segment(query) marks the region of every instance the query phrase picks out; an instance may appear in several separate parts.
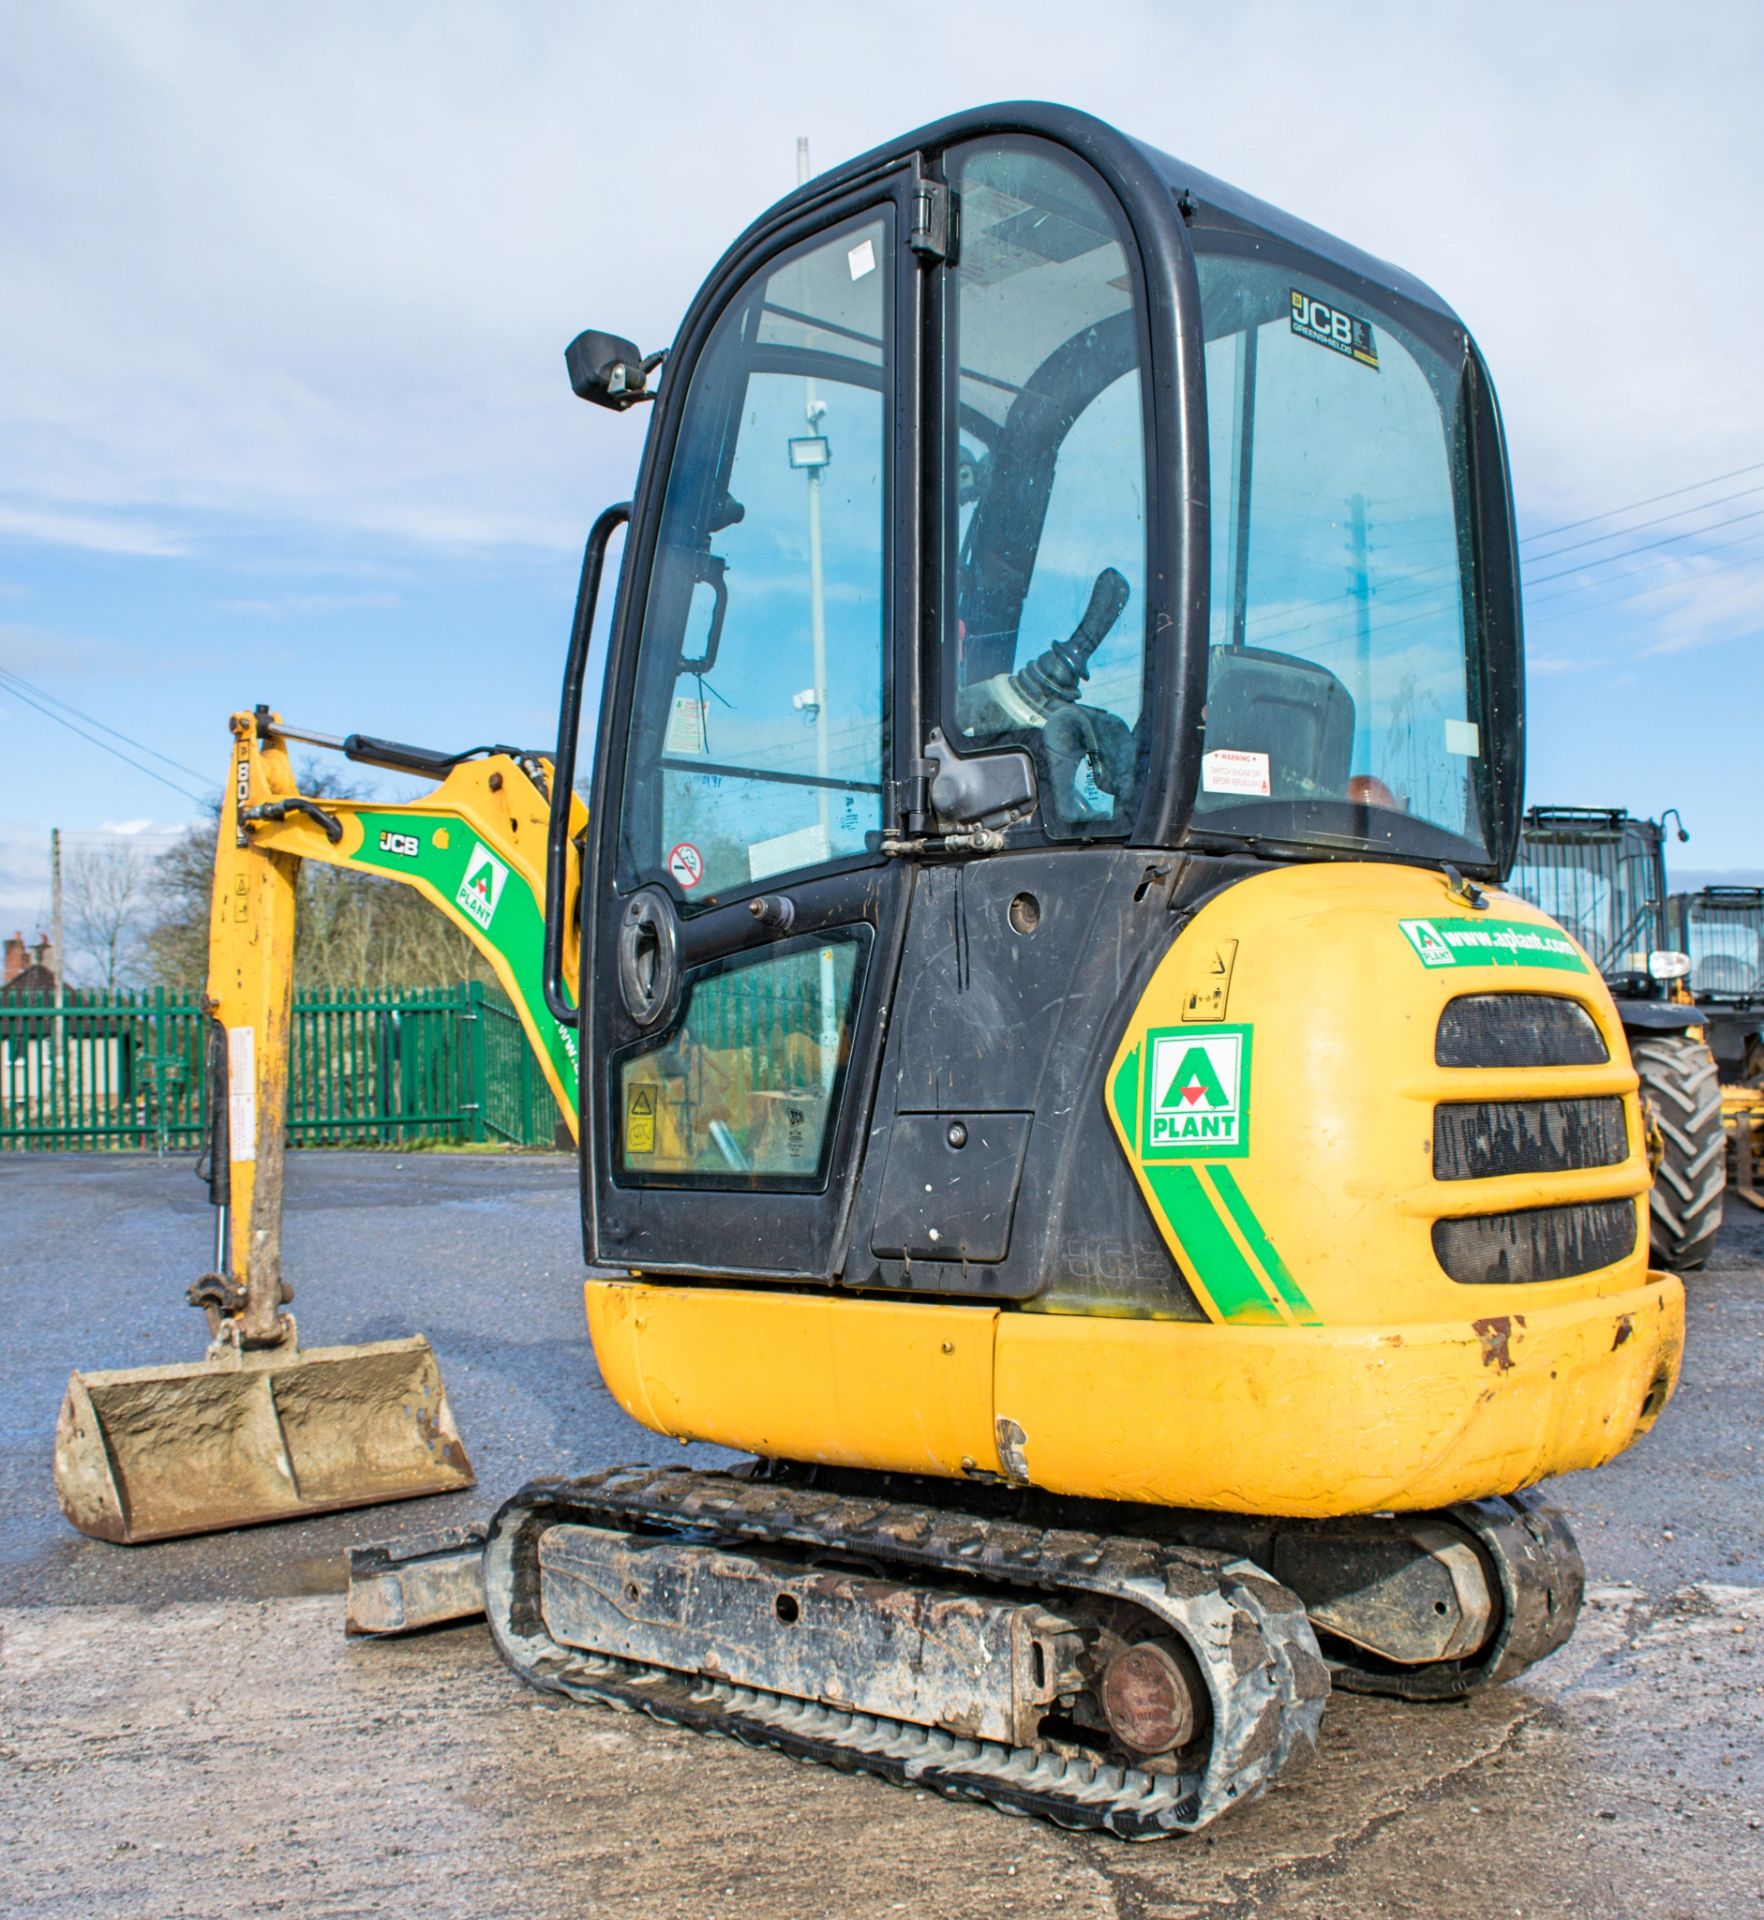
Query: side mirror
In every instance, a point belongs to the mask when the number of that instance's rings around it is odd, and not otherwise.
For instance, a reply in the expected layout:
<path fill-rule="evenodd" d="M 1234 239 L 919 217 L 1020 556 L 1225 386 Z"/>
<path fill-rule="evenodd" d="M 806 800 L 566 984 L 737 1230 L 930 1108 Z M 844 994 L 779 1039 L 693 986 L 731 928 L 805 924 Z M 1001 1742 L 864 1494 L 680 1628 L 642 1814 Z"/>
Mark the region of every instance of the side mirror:
<path fill-rule="evenodd" d="M 606 333 L 584 330 L 566 348 L 566 365 L 573 391 L 583 400 L 621 412 L 638 402 L 654 397 L 645 389 L 650 364 L 633 341 Z"/>

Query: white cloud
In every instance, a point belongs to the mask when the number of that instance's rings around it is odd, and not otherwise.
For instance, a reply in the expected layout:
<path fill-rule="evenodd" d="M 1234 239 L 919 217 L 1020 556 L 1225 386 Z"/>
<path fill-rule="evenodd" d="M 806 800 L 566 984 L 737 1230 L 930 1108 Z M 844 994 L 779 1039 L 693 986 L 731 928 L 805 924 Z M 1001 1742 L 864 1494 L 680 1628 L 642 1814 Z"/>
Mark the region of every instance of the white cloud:
<path fill-rule="evenodd" d="M 1753 562 L 1748 568 L 1720 574 L 1716 579 L 1692 569 L 1676 586 L 1675 595 L 1656 612 L 1650 624 L 1659 637 L 1642 650 L 1648 655 L 1672 654 L 1742 639 L 1755 639 L 1764 629 L 1764 563 Z"/>
<path fill-rule="evenodd" d="M 395 607 L 400 604 L 400 595 L 389 591 L 365 591 L 344 593 L 286 593 L 269 598 L 237 598 L 214 602 L 217 611 L 272 617 L 312 615 Z"/>
<path fill-rule="evenodd" d="M 162 529 L 136 521 L 94 514 L 0 505 L 0 539 L 41 545 L 73 547 L 110 554 L 164 557 L 181 554 L 188 550 L 178 537 Z"/>
<path fill-rule="evenodd" d="M 166 823 L 144 816 L 124 820 L 103 822 L 95 833 L 125 837 L 141 843 L 152 839 L 175 839 L 184 832 L 185 828 L 175 823 Z M 89 839 L 92 835 L 86 834 L 81 839 Z"/>
<path fill-rule="evenodd" d="M 1421 273 L 1459 304 L 1483 339 L 1505 400 L 1523 503 L 1552 519 L 1600 509 L 1751 456 L 1762 388 L 1750 316 L 1764 306 L 1764 255 L 1737 240 L 1752 224 L 1755 113 L 1764 17 L 1736 3 L 1685 13 L 1663 37 L 1656 7 L 1361 7 L 1349 33 L 1329 10 L 1117 1 L 1078 36 L 1057 0 L 947 7 L 917 0 L 880 12 L 660 4 L 645 17 L 645 57 L 616 63 L 604 10 L 570 5 L 241 8 L 185 3 L 138 9 L 76 3 L 15 14 L 0 89 L 0 414 L 15 531 L 118 551 L 169 551 L 208 515 L 339 525 L 421 545 L 574 547 L 590 510 L 631 475 L 642 425 L 589 414 L 567 397 L 560 350 L 580 324 L 612 325 L 660 345 L 721 248 L 792 180 L 794 135 L 808 133 L 822 167 L 936 114 L 989 97 L 1062 96 Z"/>

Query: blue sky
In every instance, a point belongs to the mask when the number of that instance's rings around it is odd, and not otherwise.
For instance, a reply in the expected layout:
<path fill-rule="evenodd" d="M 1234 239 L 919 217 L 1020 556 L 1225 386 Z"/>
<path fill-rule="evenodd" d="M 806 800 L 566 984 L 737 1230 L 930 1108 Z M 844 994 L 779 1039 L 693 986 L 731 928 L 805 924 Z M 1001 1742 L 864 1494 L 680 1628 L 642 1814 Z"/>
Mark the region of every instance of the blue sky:
<path fill-rule="evenodd" d="M 0 89 L 0 666 L 204 775 L 158 769 L 198 793 L 219 780 L 229 710 L 265 699 L 296 720 L 441 744 L 548 739 L 582 530 L 633 475 L 644 420 L 584 409 L 563 382 L 562 344 L 589 323 L 662 345 L 719 248 L 792 181 L 799 133 L 821 167 L 955 106 L 1017 94 L 1064 98 L 1408 267 L 1441 289 L 1477 332 L 1502 393 L 1532 574 L 1530 794 L 1539 800 L 1682 807 L 1697 870 L 1760 870 L 1749 723 L 1764 689 L 1764 381 L 1755 337 L 1764 294 L 1754 127 L 1764 68 L 1764 15 L 1750 7 L 1629 7 L 1311 7 L 1096 3 L 1083 18 L 1042 0 L 870 11 L 656 4 L 639 15 L 598 5 L 33 5 L 11 0 Z M 178 824 L 196 807 L 0 691 L 0 930 L 34 921 L 44 905 L 47 829 Z M 1671 498 L 1544 539 L 1547 530 L 1668 492 Z"/>

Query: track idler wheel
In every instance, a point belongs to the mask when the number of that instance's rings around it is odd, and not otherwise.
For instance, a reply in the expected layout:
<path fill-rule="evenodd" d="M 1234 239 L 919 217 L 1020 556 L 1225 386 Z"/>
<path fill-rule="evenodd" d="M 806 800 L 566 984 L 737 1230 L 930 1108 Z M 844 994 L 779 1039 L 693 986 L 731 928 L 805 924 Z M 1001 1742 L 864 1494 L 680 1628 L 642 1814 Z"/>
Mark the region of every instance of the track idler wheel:
<path fill-rule="evenodd" d="M 1572 1636 L 1584 1595 L 1584 1570 L 1579 1551 L 1564 1515 L 1537 1495 L 1529 1492 L 1457 1505 L 1429 1518 L 1472 1542 L 1492 1588 L 1491 1629 L 1478 1648 L 1449 1658 L 1411 1666 L 1383 1660 L 1339 1640 L 1327 1647 L 1334 1684 L 1341 1689 L 1415 1700 L 1455 1699 L 1514 1678 L 1564 1644 Z"/>

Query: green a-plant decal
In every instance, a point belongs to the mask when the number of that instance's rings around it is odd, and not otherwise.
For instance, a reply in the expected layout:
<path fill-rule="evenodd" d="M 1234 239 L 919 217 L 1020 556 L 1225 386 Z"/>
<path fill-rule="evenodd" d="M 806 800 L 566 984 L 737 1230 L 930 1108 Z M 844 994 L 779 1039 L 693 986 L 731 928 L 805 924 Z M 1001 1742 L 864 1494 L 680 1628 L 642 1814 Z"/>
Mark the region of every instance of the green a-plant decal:
<path fill-rule="evenodd" d="M 1251 1028 L 1243 1024 L 1154 1029 L 1147 1036 L 1145 1108 L 1139 1136 L 1144 1159 L 1243 1157 L 1248 1152 Z"/>

